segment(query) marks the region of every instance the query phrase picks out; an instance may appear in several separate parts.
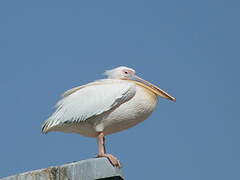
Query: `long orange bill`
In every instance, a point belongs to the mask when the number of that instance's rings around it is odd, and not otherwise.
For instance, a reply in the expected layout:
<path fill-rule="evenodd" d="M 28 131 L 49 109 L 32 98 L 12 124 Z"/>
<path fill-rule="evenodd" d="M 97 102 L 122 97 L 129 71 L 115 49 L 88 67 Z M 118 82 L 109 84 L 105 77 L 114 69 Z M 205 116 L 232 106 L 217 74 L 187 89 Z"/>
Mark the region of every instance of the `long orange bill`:
<path fill-rule="evenodd" d="M 175 98 L 169 94 L 158 87 L 143 79 L 135 75 L 132 76 L 128 78 L 127 79 L 127 80 L 131 80 L 134 81 L 141 86 L 142 86 L 152 91 L 156 94 L 164 98 L 174 101 L 176 101 L 176 98 Z"/>

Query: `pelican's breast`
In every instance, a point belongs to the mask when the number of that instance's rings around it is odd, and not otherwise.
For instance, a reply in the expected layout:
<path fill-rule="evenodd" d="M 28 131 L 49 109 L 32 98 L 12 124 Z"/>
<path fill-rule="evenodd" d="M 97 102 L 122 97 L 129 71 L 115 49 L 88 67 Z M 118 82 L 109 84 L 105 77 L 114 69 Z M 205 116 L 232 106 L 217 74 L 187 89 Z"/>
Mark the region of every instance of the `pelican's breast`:
<path fill-rule="evenodd" d="M 136 85 L 136 93 L 134 97 L 130 100 L 121 105 L 115 109 L 110 113 L 108 115 L 103 121 L 104 130 L 105 134 L 109 134 L 117 132 L 131 127 L 143 121 L 152 113 L 155 108 L 157 104 L 157 98 L 156 94 L 145 88 L 139 85 Z"/>

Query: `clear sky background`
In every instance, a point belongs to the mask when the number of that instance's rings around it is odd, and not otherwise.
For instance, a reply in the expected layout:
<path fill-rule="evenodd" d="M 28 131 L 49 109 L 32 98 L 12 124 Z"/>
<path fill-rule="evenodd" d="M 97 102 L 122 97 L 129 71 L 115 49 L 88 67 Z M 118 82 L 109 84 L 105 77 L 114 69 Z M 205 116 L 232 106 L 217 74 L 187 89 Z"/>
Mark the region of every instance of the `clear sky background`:
<path fill-rule="evenodd" d="M 136 127 L 107 137 L 107 150 L 118 157 L 121 161 L 126 179 L 198 180 L 228 179 L 235 180 L 240 179 L 240 133 L 239 102 L 240 98 L 239 71 L 240 61 L 239 48 L 240 37 L 239 12 L 239 1 L 229 0 L 203 0 L 199 1 L 185 0 L 171 0 L 151 1 L 147 0 L 121 1 L 14 1 L 0 0 L 0 118 L 0 177 L 50 166 L 63 164 L 93 157 L 97 154 L 97 147 L 96 140 L 75 134 L 53 133 L 42 135 L 40 129 L 44 120 L 54 111 L 53 107 L 63 92 L 75 86 L 87 83 L 94 80 L 103 78 L 102 74 L 104 70 L 123 65 L 134 68 L 140 76 L 159 86 L 177 98 L 176 103 L 164 99 L 160 99 L 159 105 L 151 117 Z"/>

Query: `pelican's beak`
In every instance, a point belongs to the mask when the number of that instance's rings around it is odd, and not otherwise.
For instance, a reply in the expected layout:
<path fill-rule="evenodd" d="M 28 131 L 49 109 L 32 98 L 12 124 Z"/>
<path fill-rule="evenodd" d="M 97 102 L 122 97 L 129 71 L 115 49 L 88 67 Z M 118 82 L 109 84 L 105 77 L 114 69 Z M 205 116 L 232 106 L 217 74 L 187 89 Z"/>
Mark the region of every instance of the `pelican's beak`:
<path fill-rule="evenodd" d="M 130 76 L 132 77 L 126 78 L 128 80 L 135 81 L 136 84 L 137 82 L 137 84 L 146 88 L 158 95 L 164 98 L 174 101 L 176 101 L 176 98 L 173 97 L 169 94 L 158 87 L 141 78 L 135 75 Z"/>

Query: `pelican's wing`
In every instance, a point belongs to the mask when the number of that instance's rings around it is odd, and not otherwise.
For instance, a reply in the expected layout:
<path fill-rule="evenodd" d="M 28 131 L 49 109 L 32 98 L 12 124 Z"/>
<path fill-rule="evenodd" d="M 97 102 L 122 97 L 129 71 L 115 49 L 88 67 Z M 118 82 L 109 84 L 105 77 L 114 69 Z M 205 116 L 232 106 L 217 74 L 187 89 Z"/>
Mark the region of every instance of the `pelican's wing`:
<path fill-rule="evenodd" d="M 50 129 L 50 128 L 65 122 L 79 122 L 84 121 L 94 116 L 99 115 L 116 107 L 129 100 L 134 96 L 136 92 L 136 88 L 134 84 L 126 82 L 122 83 L 116 82 L 108 83 L 100 83 L 100 80 L 97 84 L 91 83 L 87 85 L 74 88 L 64 93 L 63 97 L 57 104 L 57 108 L 55 112 L 50 116 L 48 120 L 46 120 L 42 127 L 42 132 L 47 133 Z"/>
<path fill-rule="evenodd" d="M 66 97 L 79 90 L 85 87 L 95 85 L 100 85 L 104 83 L 113 83 L 113 80 L 109 79 L 100 79 L 102 80 L 98 80 L 87 84 L 86 85 L 78 86 L 68 90 L 62 94 L 62 97 Z M 122 81 L 116 80 L 115 79 L 115 83 L 119 82 L 119 83 Z"/>

